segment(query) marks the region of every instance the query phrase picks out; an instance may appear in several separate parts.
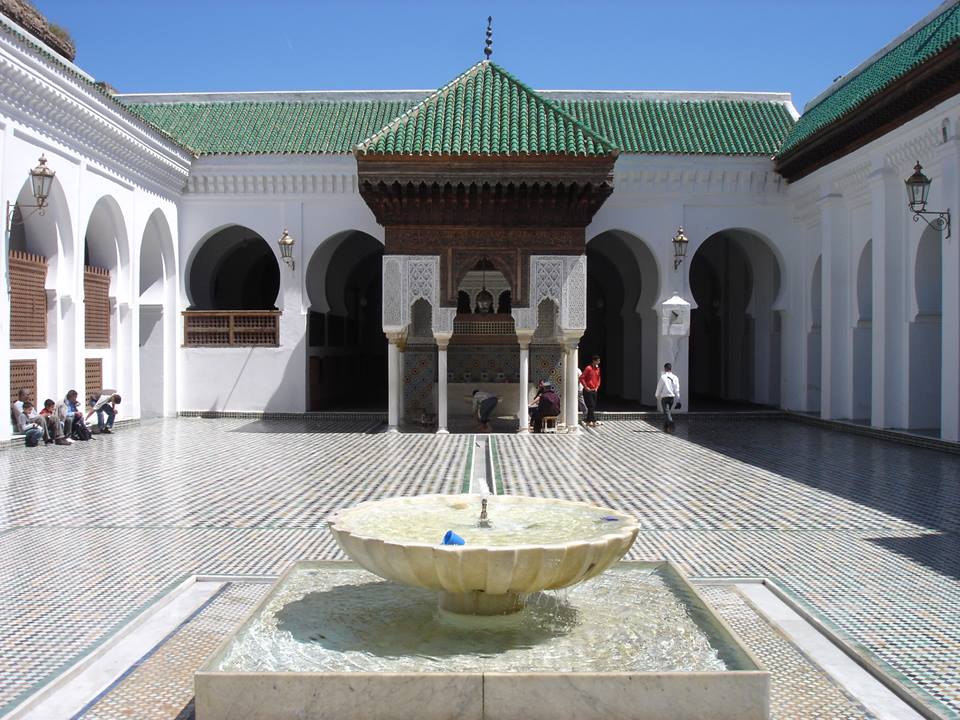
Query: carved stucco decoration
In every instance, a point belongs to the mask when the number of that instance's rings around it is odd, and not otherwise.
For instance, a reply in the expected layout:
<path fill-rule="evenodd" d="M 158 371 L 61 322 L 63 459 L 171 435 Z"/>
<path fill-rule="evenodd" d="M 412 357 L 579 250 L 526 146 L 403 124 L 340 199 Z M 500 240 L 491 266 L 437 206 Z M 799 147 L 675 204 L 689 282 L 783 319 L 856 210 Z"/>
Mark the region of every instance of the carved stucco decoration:
<path fill-rule="evenodd" d="M 543 300 L 549 299 L 556 303 L 560 311 L 560 325 L 563 330 L 586 330 L 586 255 L 577 256 L 530 256 L 530 300 L 529 307 L 533 315 L 535 325 L 536 309 Z"/>
<path fill-rule="evenodd" d="M 432 312 L 432 324 L 434 332 L 452 332 L 454 309 L 441 308 L 439 303 L 440 291 L 440 256 L 420 256 L 386 255 L 383 260 L 382 290 L 383 288 L 382 311 L 383 330 L 387 333 L 398 333 L 403 331 L 411 322 L 411 307 L 417 300 L 424 299 L 430 304 Z"/>

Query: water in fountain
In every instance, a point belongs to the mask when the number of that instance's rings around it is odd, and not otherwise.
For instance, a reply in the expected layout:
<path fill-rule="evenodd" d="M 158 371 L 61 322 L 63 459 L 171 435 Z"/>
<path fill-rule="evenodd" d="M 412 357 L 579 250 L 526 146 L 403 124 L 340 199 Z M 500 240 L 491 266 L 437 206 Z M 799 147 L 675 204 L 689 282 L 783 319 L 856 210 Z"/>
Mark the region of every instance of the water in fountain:
<path fill-rule="evenodd" d="M 272 595 L 261 613 L 250 620 L 222 655 L 217 668 L 222 671 L 259 672 L 285 671 L 302 672 L 576 672 L 714 671 L 735 668 L 747 662 L 704 620 L 699 599 L 678 586 L 658 563 L 618 565 L 598 578 L 563 591 L 531 594 L 524 610 L 511 616 L 490 618 L 451 615 L 438 610 L 432 591 L 395 585 L 356 568 L 336 568 L 322 562 L 298 567 Z"/>

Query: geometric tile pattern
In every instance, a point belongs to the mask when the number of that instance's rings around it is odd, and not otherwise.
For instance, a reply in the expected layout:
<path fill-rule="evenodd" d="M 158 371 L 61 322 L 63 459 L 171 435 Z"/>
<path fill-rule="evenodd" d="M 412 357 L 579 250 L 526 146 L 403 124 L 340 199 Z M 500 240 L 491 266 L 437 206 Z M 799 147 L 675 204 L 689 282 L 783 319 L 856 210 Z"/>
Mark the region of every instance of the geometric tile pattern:
<path fill-rule="evenodd" d="M 767 576 L 873 660 L 891 670 L 923 700 L 960 711 L 960 460 L 958 456 L 776 419 L 679 422 L 676 435 L 665 435 L 643 420 L 610 422 L 580 435 L 500 435 L 493 438 L 506 492 L 590 500 L 635 514 L 642 524 L 631 558 L 671 558 L 691 575 L 704 577 Z M 354 423 L 307 419 L 274 420 L 178 418 L 118 428 L 114 435 L 66 447 L 11 448 L 0 452 L 0 714 L 96 646 L 184 576 L 195 573 L 278 574 L 292 559 L 340 559 L 323 521 L 333 510 L 375 497 L 460 491 L 471 435 L 371 434 L 376 424 L 360 418 Z"/>
<path fill-rule="evenodd" d="M 179 720 L 193 719 L 193 673 L 217 647 L 226 634 L 234 630 L 245 615 L 269 589 L 269 584 L 247 584 L 234 582 L 127 677 L 78 718 L 85 720 L 167 720 L 175 717 Z M 848 696 L 759 616 L 734 588 L 727 586 L 710 586 L 699 588 L 766 668 L 772 669 L 771 696 L 771 720 L 872 720 L 873 716 Z"/>
<path fill-rule="evenodd" d="M 166 720 L 172 718 L 193 718 L 193 674 L 214 651 L 226 636 L 236 628 L 246 613 L 263 598 L 270 588 L 269 583 L 228 583 L 209 604 L 152 653 L 148 658 L 86 711 L 76 715 L 84 720 Z"/>
<path fill-rule="evenodd" d="M 755 576 L 771 578 L 869 658 L 903 682 L 917 697 L 943 711 L 960 711 L 960 460 L 956 455 L 815 428 L 781 420 L 705 420 L 697 418 L 668 436 L 644 421 L 609 422 L 576 438 L 549 435 L 495 437 L 506 492 L 598 502 L 636 515 L 642 528 L 629 556 L 638 559 L 664 557 L 675 561 L 691 576 Z"/>
<path fill-rule="evenodd" d="M 147 422 L 68 447 L 13 448 L 0 452 L 0 715 L 97 645 L 184 576 L 196 573 L 276 574 L 297 558 L 341 558 L 323 521 L 333 511 L 374 497 L 460 490 L 469 436 L 398 435 L 335 431 L 343 425 L 294 421 L 180 419 Z M 358 430 L 372 425 L 360 420 Z"/>
<path fill-rule="evenodd" d="M 763 666 L 772 672 L 770 693 L 771 709 L 771 720 L 829 719 L 834 720 L 872 720 L 874 716 L 852 698 L 818 667 L 814 665 L 776 629 L 767 623 L 753 608 L 736 589 L 729 586 L 702 586 L 698 589 L 734 630 Z"/>

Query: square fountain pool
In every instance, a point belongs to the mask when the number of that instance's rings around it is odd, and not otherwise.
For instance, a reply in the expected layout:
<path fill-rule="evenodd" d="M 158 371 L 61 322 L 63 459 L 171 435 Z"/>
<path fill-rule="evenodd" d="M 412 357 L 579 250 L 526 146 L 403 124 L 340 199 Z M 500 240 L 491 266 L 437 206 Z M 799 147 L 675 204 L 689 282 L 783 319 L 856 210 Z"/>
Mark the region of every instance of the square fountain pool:
<path fill-rule="evenodd" d="M 638 720 L 667 719 L 757 720 L 769 717 L 769 676 L 676 568 L 669 562 L 620 562 L 601 576 L 565 590 L 534 594 L 518 614 L 496 617 L 459 616 L 439 611 L 435 592 L 389 583 L 348 562 L 302 561 L 289 568 L 238 629 L 218 649 L 195 676 L 197 720 L 308 718 L 370 720 L 399 718 L 477 720 L 484 718 L 561 719 L 622 718 Z"/>

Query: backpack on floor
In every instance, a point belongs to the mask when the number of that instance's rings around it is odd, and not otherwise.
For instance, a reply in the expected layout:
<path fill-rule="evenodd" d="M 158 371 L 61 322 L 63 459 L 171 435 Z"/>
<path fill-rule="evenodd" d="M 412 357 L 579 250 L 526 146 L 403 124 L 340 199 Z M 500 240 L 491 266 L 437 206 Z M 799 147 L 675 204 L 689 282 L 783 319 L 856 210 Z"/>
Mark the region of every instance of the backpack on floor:
<path fill-rule="evenodd" d="M 39 443 L 39 435 L 35 433 L 27 433 L 25 437 L 25 447 L 37 447 Z"/>
<path fill-rule="evenodd" d="M 72 435 L 74 439 L 82 441 L 90 440 L 92 434 L 89 428 L 84 425 L 75 425 L 72 431 Z"/>

